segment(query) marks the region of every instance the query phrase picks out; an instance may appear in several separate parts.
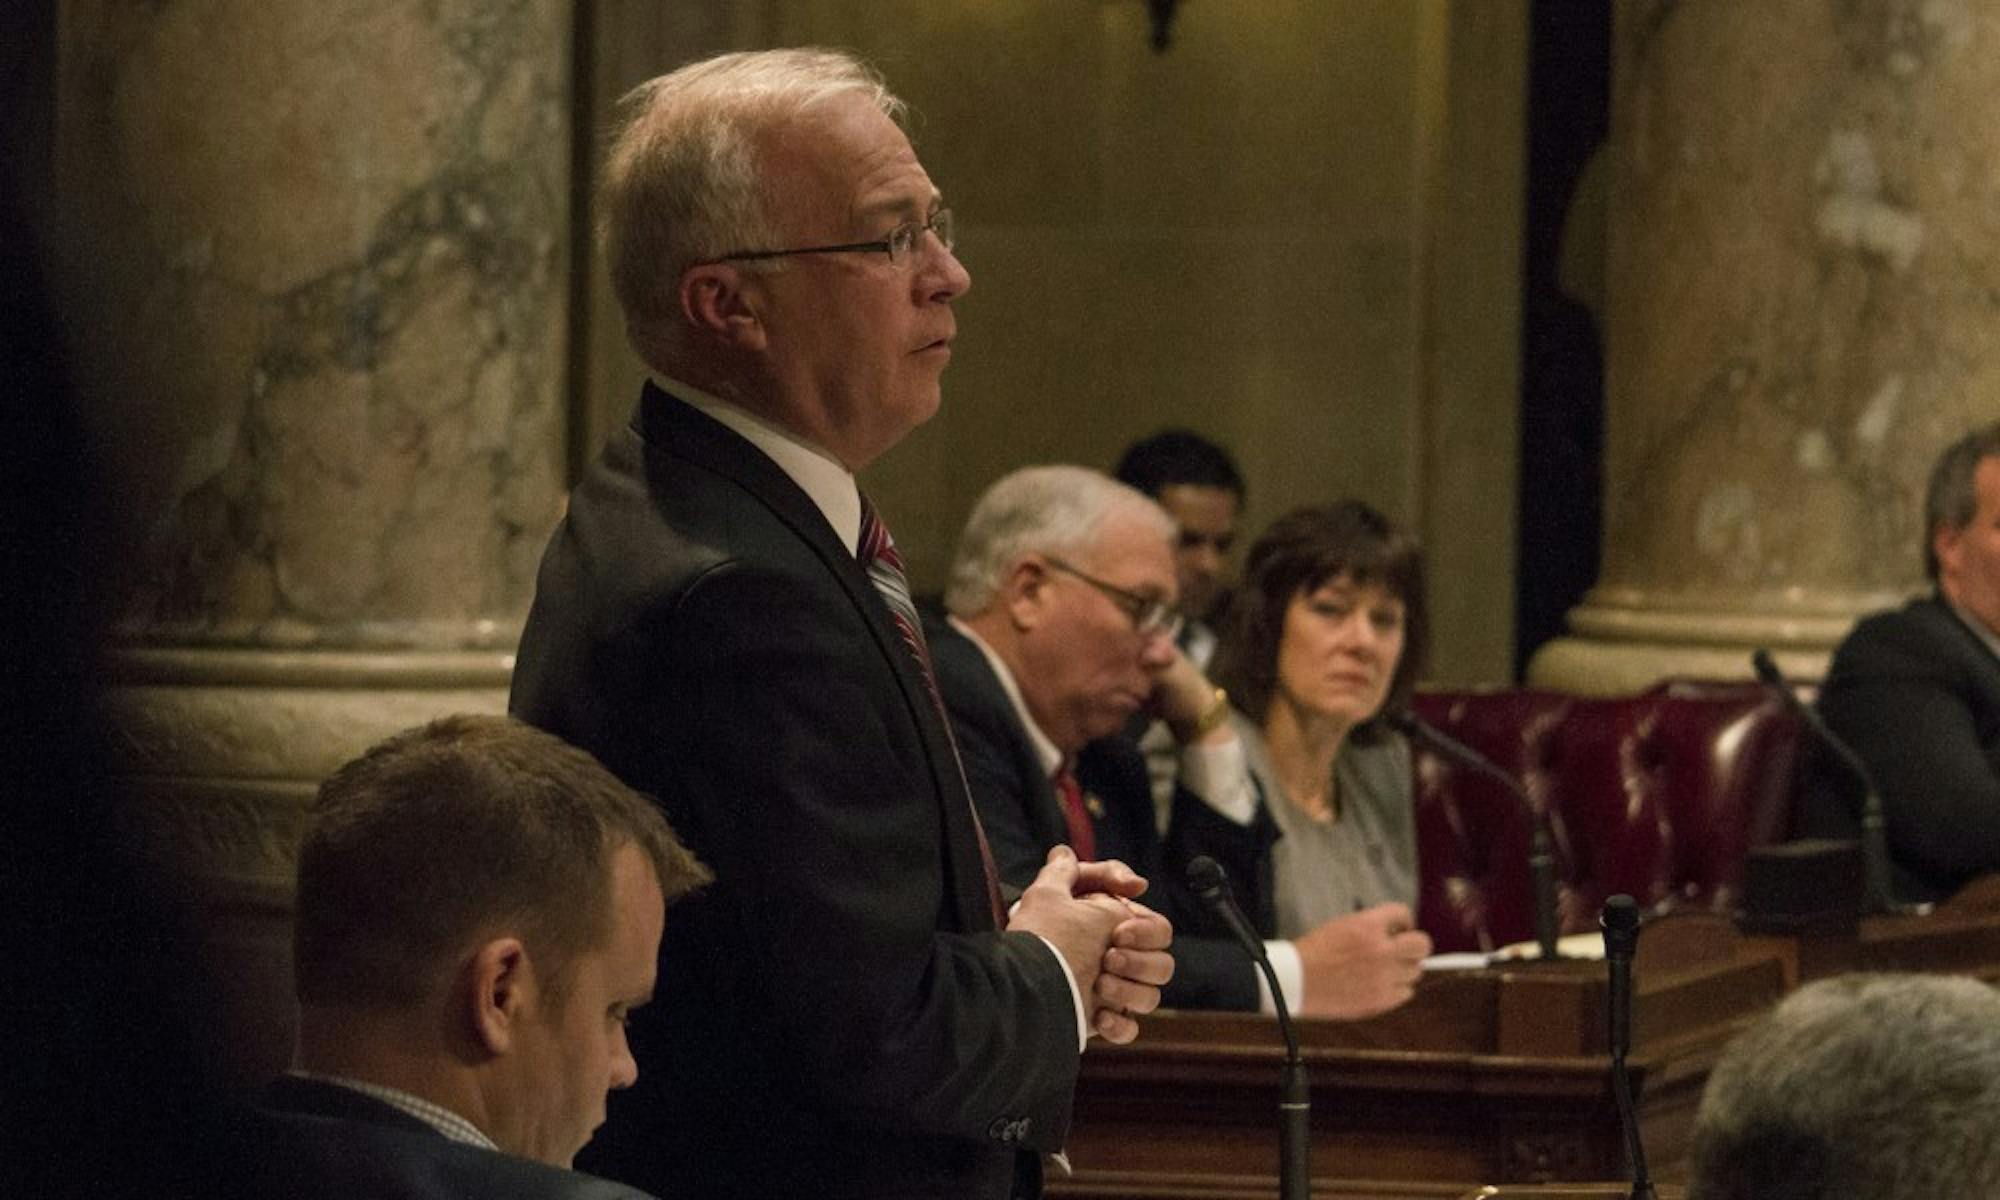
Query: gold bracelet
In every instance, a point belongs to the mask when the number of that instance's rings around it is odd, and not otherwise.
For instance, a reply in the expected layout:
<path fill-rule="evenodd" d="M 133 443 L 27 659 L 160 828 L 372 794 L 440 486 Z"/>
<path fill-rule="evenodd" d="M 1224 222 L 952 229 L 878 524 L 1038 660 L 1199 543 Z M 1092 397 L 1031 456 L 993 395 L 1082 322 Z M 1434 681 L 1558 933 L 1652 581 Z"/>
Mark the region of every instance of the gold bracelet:
<path fill-rule="evenodd" d="M 1194 723 L 1184 734 L 1176 730 L 1177 739 L 1183 744 L 1190 744 L 1201 740 L 1225 723 L 1229 717 L 1230 708 L 1227 692 L 1222 687 L 1216 687 L 1211 701 Z"/>

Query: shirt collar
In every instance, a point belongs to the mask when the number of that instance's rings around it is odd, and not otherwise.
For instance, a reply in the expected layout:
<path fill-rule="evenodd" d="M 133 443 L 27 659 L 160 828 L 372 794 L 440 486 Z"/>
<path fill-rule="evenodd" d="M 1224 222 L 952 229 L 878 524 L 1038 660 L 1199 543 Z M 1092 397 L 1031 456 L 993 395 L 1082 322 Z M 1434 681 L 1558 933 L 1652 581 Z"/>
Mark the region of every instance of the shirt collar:
<path fill-rule="evenodd" d="M 338 1086 L 373 1098 L 421 1121 L 451 1141 L 498 1152 L 499 1147 L 485 1134 L 470 1122 L 456 1113 L 422 1097 L 394 1088 L 348 1077 L 293 1070 L 287 1073 L 294 1077 Z"/>
<path fill-rule="evenodd" d="M 857 550 L 861 519 L 860 498 L 855 476 L 826 451 L 727 400 L 656 372 L 653 377 L 655 385 L 740 435 L 768 457 L 807 494 L 852 554 Z"/>
<path fill-rule="evenodd" d="M 984 656 L 997 677 L 1033 747 L 1045 775 L 1053 777 L 1063 764 L 1064 756 L 1037 724 L 1028 709 L 1012 672 L 998 654 L 972 627 L 954 615 L 948 617 L 949 624 L 968 639 Z"/>
<path fill-rule="evenodd" d="M 1965 609 L 1945 598 L 1945 604 L 1991 653 L 2000 659 L 2000 636 L 1986 626 L 1984 622 Z"/>

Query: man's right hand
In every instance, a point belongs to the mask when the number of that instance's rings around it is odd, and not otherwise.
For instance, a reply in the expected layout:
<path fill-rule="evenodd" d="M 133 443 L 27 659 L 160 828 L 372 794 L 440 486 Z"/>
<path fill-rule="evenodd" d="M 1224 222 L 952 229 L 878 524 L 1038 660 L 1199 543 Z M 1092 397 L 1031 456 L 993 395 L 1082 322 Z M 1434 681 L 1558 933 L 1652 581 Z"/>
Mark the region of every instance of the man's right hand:
<path fill-rule="evenodd" d="M 1007 926 L 1008 931 L 1036 933 L 1053 945 L 1070 968 L 1082 996 L 1090 998 L 1114 931 L 1134 913 L 1121 899 L 1099 892 L 1075 896 L 1080 864 L 1070 847 L 1059 844 L 1051 849 L 1042 869 L 1024 892 Z"/>
<path fill-rule="evenodd" d="M 1421 963 L 1432 951 L 1431 937 L 1416 928 L 1411 910 L 1401 903 L 1387 903 L 1327 921 L 1293 941 L 1304 969 L 1302 1014 L 1351 1020 L 1366 1018 L 1391 1010 L 1410 999 L 1421 972 Z"/>

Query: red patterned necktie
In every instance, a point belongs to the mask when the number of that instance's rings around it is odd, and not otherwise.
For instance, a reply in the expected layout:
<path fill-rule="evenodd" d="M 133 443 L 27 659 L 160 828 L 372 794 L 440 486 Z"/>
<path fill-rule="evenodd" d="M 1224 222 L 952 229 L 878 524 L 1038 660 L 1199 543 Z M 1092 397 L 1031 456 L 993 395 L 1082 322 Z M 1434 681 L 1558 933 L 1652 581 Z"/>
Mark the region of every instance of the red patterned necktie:
<path fill-rule="evenodd" d="M 904 644 L 914 661 L 950 744 L 978 846 L 989 900 L 997 928 L 1004 929 L 1007 923 L 998 883 L 998 874 L 975 807 L 971 802 L 950 721 L 937 686 L 927 645 L 924 639 L 901 559 L 886 526 L 867 496 L 861 495 L 861 523 L 856 554 L 885 604 Z"/>
<path fill-rule="evenodd" d="M 1079 781 L 1066 762 L 1059 766 L 1052 779 L 1063 808 L 1070 846 L 1082 861 L 1095 861 L 1094 828 Z"/>

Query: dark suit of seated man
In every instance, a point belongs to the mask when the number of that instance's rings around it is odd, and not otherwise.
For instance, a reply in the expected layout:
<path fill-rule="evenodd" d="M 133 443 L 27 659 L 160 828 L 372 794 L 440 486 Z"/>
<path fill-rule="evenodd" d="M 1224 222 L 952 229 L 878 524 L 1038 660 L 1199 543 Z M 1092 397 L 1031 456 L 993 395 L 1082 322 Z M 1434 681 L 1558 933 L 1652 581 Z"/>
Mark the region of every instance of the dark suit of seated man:
<path fill-rule="evenodd" d="M 606 1095 L 638 1076 L 623 1033 L 626 1017 L 651 997 L 665 904 L 706 883 L 709 874 L 677 841 L 656 807 L 584 753 L 545 733 L 501 717 L 458 716 L 392 737 L 339 770 L 320 787 L 299 857 L 295 949 L 296 988 L 301 1007 L 297 1063 L 244 1119 L 249 1194 L 370 1200 L 487 1196 L 641 1200 L 643 1192 L 565 1169 L 603 1119 Z"/>
<path fill-rule="evenodd" d="M 970 790 L 1002 878 L 1018 887 L 1032 879 L 1052 845 L 1069 844 L 1081 857 L 1125 860 L 1153 883 L 1145 898 L 1183 931 L 1175 940 L 1175 970 L 1161 997 L 1175 1007 L 1271 1011 L 1274 1002 L 1250 958 L 1187 891 L 1182 875 L 1196 845 L 1231 861 L 1238 875 L 1255 870 L 1276 831 L 1256 795 L 1224 696 L 1176 647 L 1175 523 L 1153 500 L 1094 471 L 1068 465 L 1018 470 L 995 483 L 976 504 L 955 554 L 945 598 L 950 617 L 930 624 L 927 634 Z M 1415 961 L 1428 951 L 1428 939 L 1399 930 L 1385 908 L 1333 919 L 1295 940 L 1265 943 L 1292 1012 L 1353 1019 L 1384 1012 L 1409 998 Z M 1154 706 L 1181 746 L 1181 779 L 1166 836 L 1159 834 L 1144 755 L 1122 731 L 1143 706 Z"/>
<path fill-rule="evenodd" d="M 1942 899 L 1981 875 L 2000 871 L 2000 423 L 1976 431 L 1946 449 L 1934 466 L 1927 491 L 1925 563 L 1937 594 L 1862 620 L 1835 652 L 1817 704 L 1825 720 L 1865 761 L 1880 791 L 1896 892 L 1908 900 Z M 1820 757 L 1805 795 L 1801 832 L 1811 836 L 1854 838 L 1859 828 L 1860 788 L 1842 764 Z"/>

